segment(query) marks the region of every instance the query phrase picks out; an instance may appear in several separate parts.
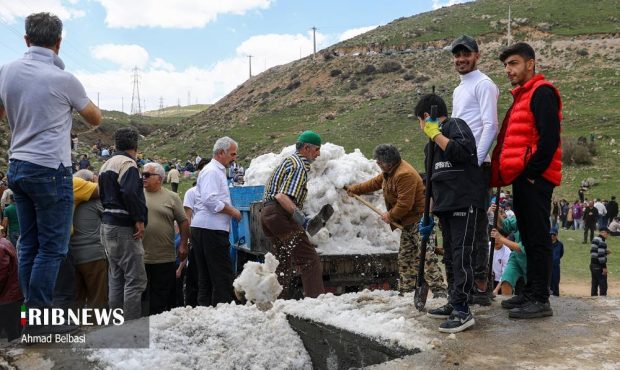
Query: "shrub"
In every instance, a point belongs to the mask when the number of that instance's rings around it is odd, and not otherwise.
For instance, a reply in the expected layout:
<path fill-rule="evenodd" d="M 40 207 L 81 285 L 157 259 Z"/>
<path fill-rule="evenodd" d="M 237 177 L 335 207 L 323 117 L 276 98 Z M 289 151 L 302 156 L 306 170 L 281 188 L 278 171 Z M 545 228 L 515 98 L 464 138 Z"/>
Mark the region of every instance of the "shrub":
<path fill-rule="evenodd" d="M 295 80 L 288 84 L 288 87 L 287 85 L 286 89 L 291 90 L 293 90 L 299 87 L 301 83 L 300 82 L 299 80 Z"/>
<path fill-rule="evenodd" d="M 331 77 L 335 77 L 341 74 L 343 72 L 339 69 L 334 69 L 330 71 L 330 75 Z"/>
<path fill-rule="evenodd" d="M 363 74 L 371 74 L 375 72 L 376 71 L 376 67 L 374 65 L 370 64 L 368 65 L 367 65 L 358 73 Z"/>
<path fill-rule="evenodd" d="M 567 138 L 563 139 L 562 146 L 562 160 L 564 164 L 569 165 L 589 165 L 593 163 L 592 155 L 589 149 L 589 145 L 584 145 L 574 138 Z"/>
<path fill-rule="evenodd" d="M 390 60 L 391 61 L 387 61 L 381 66 L 380 71 L 382 73 L 387 73 L 401 71 L 402 67 L 400 63 L 396 61 Z"/>

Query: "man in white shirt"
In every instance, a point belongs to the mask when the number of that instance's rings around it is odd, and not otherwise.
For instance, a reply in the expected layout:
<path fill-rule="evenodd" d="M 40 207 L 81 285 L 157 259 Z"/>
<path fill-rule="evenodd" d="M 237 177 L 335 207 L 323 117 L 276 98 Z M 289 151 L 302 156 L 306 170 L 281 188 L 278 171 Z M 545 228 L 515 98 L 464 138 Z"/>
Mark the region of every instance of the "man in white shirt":
<path fill-rule="evenodd" d="M 490 183 L 490 159 L 489 152 L 498 132 L 497 102 L 499 95 L 499 89 L 488 76 L 477 69 L 477 65 L 480 55 L 477 43 L 471 36 L 463 35 L 453 41 L 451 48 L 455 69 L 459 73 L 461 81 L 453 93 L 453 109 L 451 117 L 463 119 L 470 128 L 475 138 L 476 142 L 478 165 L 482 166 L 486 184 Z M 488 252 L 488 232 L 486 228 L 487 222 L 481 222 L 479 227 L 476 231 L 476 243 L 473 256 L 475 285 L 472 297 L 474 304 L 491 305 L 491 298 L 487 291 Z"/>
<path fill-rule="evenodd" d="M 233 302 L 233 272 L 229 252 L 229 232 L 231 217 L 240 220 L 241 216 L 240 212 L 232 206 L 226 175 L 226 168 L 236 159 L 238 144 L 229 137 L 222 137 L 216 141 L 213 150 L 213 159 L 200 173 L 197 181 L 196 194 L 191 225 L 191 241 L 198 271 L 198 305 L 205 306 L 215 306 L 219 303 Z"/>

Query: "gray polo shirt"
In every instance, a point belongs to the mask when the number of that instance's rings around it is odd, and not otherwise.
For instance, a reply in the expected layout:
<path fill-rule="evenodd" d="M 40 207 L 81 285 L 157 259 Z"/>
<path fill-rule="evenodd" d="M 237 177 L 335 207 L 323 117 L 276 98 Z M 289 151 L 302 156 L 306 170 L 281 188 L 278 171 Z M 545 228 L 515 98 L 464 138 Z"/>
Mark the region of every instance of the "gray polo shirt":
<path fill-rule="evenodd" d="M 30 162 L 42 166 L 57 169 L 62 162 L 66 168 L 71 166 L 70 134 L 72 126 L 72 109 L 83 110 L 90 101 L 82 85 L 74 75 L 64 71 L 64 62 L 51 50 L 43 47 L 31 46 L 25 54 L 23 58 L 0 67 L 0 105 L 5 109 L 12 134 L 10 150 L 10 159 L 16 159 Z"/>

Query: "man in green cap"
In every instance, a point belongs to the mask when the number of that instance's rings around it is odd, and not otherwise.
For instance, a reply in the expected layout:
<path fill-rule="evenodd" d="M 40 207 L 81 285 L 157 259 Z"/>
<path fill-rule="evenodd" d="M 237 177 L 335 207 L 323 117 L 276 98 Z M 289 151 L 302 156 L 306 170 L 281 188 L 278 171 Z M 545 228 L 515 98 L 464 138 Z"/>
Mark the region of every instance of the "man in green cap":
<path fill-rule="evenodd" d="M 266 236 L 270 238 L 274 246 L 274 254 L 279 263 L 276 273 L 279 281 L 283 288 L 280 298 L 290 298 L 289 290 L 294 271 L 291 264 L 291 256 L 295 266 L 295 270 L 300 272 L 305 296 L 314 298 L 325 292 L 322 277 L 322 269 L 319 257 L 314 247 L 311 243 L 305 231 L 309 221 L 302 211 L 307 195 L 308 172 L 311 164 L 320 154 L 321 139 L 319 135 L 312 131 L 306 131 L 299 135 L 296 144 L 296 152 L 286 158 L 274 171 L 267 182 L 264 197 L 265 204 L 261 212 L 261 224 Z"/>

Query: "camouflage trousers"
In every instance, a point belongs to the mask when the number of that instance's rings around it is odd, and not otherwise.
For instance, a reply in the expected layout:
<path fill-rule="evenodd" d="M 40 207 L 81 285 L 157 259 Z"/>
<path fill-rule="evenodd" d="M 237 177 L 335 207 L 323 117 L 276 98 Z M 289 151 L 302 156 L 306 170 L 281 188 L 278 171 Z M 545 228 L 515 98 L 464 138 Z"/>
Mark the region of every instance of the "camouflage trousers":
<path fill-rule="evenodd" d="M 401 234 L 399 254 L 398 259 L 400 283 L 399 290 L 402 293 L 412 292 L 415 290 L 419 263 L 419 254 L 421 242 L 417 228 L 417 224 L 405 226 Z M 438 258 L 434 251 L 434 238 L 430 237 L 426 250 L 424 275 L 425 279 L 434 295 L 440 295 L 447 296 L 447 287 L 444 281 L 443 274 L 438 263 Z"/>

